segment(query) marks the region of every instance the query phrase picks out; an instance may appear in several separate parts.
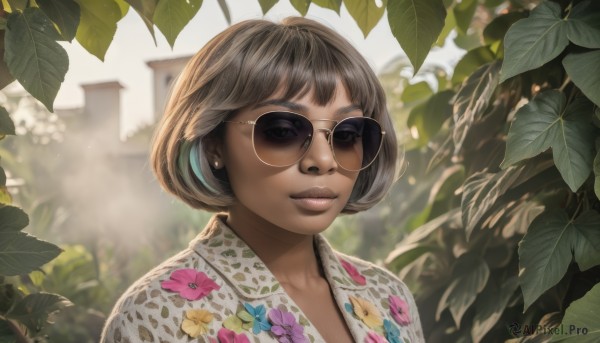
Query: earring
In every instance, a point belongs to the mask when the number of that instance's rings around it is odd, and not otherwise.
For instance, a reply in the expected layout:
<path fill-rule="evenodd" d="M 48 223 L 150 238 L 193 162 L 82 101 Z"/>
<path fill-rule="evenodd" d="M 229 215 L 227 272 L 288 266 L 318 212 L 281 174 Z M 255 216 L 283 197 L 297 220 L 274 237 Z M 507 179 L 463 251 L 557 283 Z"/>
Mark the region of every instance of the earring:
<path fill-rule="evenodd" d="M 214 161 L 214 167 L 217 168 L 219 167 L 219 161 Z"/>

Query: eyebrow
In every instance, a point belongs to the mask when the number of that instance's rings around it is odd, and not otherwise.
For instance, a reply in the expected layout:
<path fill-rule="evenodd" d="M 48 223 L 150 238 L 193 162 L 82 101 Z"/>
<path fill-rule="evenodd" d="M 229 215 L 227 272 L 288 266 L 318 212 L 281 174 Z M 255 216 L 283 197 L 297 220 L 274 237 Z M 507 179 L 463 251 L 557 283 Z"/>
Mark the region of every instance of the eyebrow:
<path fill-rule="evenodd" d="M 293 102 L 285 100 L 279 99 L 270 99 L 259 103 L 252 107 L 255 109 L 271 105 L 275 105 L 285 107 L 293 111 L 304 112 L 304 113 L 308 112 L 308 108 L 306 106 Z M 362 111 L 362 108 L 356 104 L 352 104 L 341 108 L 335 111 L 334 116 L 341 116 L 348 113 L 353 111 L 358 110 Z"/>

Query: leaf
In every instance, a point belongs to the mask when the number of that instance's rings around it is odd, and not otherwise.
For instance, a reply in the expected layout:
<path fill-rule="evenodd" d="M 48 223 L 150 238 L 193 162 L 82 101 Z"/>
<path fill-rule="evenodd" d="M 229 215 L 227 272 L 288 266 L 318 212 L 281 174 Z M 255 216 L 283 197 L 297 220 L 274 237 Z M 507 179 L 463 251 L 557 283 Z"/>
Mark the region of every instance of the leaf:
<path fill-rule="evenodd" d="M 600 311 L 597 310 L 600 305 L 600 284 L 597 284 L 581 298 L 572 302 L 566 310 L 562 323 L 566 327 L 585 330 L 585 334 L 577 334 L 574 332 L 568 335 L 553 335 L 551 342 L 582 343 L 592 343 L 600 341 Z"/>
<path fill-rule="evenodd" d="M 153 22 L 165 36 L 172 49 L 177 37 L 181 31 L 197 13 L 202 4 L 202 0 L 171 0 L 167 1 L 159 1 L 154 13 Z"/>
<path fill-rule="evenodd" d="M 156 45 L 156 41 L 154 31 L 154 25 L 153 21 L 154 15 L 158 0 L 124 0 L 132 6 L 140 16 L 146 25 L 152 36 Z"/>
<path fill-rule="evenodd" d="M 588 48 L 600 48 L 600 4 L 596 1 L 591 1 L 584 1 L 574 6 L 567 21 L 567 35 L 570 41 L 580 46 Z"/>
<path fill-rule="evenodd" d="M 485 43 L 490 44 L 495 41 L 500 41 L 504 39 L 507 32 L 510 27 L 516 22 L 521 19 L 527 18 L 528 12 L 524 11 L 512 11 L 494 18 L 485 28 L 483 31 L 483 36 Z"/>
<path fill-rule="evenodd" d="M 436 41 L 445 24 L 446 10 L 442 0 L 389 0 L 387 5 L 388 19 L 392 33 L 409 58 L 414 68 L 414 74 L 418 71 L 423 63 L 432 46 Z"/>
<path fill-rule="evenodd" d="M 504 168 L 524 159 L 532 157 L 552 147 L 554 161 L 563 178 L 573 192 L 577 191 L 590 174 L 593 158 L 593 141 L 594 127 L 590 124 L 592 111 L 591 104 L 584 97 L 580 97 L 566 107 L 566 98 L 563 93 L 555 90 L 548 90 L 539 94 L 526 105 L 520 108 L 517 112 L 508 134 L 506 152 L 501 167 Z"/>
<path fill-rule="evenodd" d="M 20 231 L 28 225 L 29 225 L 29 218 L 27 214 L 21 209 L 16 207 L 10 206 L 4 206 L 0 208 L 0 233 L 5 232 Z"/>
<path fill-rule="evenodd" d="M 311 2 L 320 7 L 330 9 L 334 11 L 339 15 L 342 2 L 342 0 L 314 0 Z"/>
<path fill-rule="evenodd" d="M 227 4 L 226 0 L 217 0 L 220 7 L 223 13 L 228 24 L 229 25 L 231 25 L 231 17 L 228 5 Z"/>
<path fill-rule="evenodd" d="M 280 0 L 258 0 L 259 3 L 262 10 L 263 14 L 265 14 Z"/>
<path fill-rule="evenodd" d="M 413 106 L 422 103 L 434 94 L 431 88 L 428 83 L 424 81 L 419 82 L 406 86 L 402 92 L 400 99 L 404 104 L 406 106 Z"/>
<path fill-rule="evenodd" d="M 425 103 L 417 106 L 412 109 L 407 120 L 407 126 L 412 127 L 416 127 L 419 134 L 419 141 L 424 145 L 438 132 L 445 121 L 452 116 L 452 109 L 450 102 L 454 95 L 453 91 L 449 90 L 434 94 Z"/>
<path fill-rule="evenodd" d="M 560 54 L 568 44 L 567 31 L 565 22 L 561 17 L 561 9 L 559 4 L 548 1 L 544 1 L 533 10 L 528 18 L 520 20 L 510 27 L 505 37 L 505 57 L 503 62 L 500 82 L 504 82 L 507 79 L 523 72 L 540 67 Z"/>
<path fill-rule="evenodd" d="M 600 138 L 597 138 L 596 143 L 596 156 L 593 163 L 593 169 L 595 177 L 594 186 L 594 190 L 597 198 L 600 200 Z"/>
<path fill-rule="evenodd" d="M 551 287 L 557 284 L 565 274 L 572 259 L 573 254 L 582 271 L 600 264 L 600 235 L 597 231 L 600 224 L 600 215 L 592 210 L 583 213 L 573 221 L 568 216 L 564 210 L 552 209 L 540 214 L 532 223 L 527 233 L 519 245 L 519 264 L 520 268 L 519 277 L 524 299 L 524 310 L 528 309 L 531 304 L 542 294 Z"/>
<path fill-rule="evenodd" d="M 9 16 L 7 30 L 5 38 L 5 52 L 4 59 L 11 73 L 29 93 L 44 104 L 49 110 L 53 112 L 53 103 L 61 84 L 68 69 L 68 57 L 66 51 L 55 41 L 61 39 L 53 24 L 39 8 L 28 8 L 22 12 L 13 13 Z"/>
<path fill-rule="evenodd" d="M 129 3 L 126 2 L 126 0 L 115 0 L 121 11 L 121 15 L 122 19 L 128 12 L 130 7 Z"/>
<path fill-rule="evenodd" d="M 462 150 L 462 146 L 467 135 L 473 123 L 481 118 L 488 107 L 498 83 L 500 66 L 499 62 L 492 62 L 481 67 L 465 80 L 454 98 L 453 114 L 454 124 L 454 131 L 452 135 L 455 147 L 454 154 L 456 155 Z"/>
<path fill-rule="evenodd" d="M 15 126 L 9 114 L 5 108 L 0 106 L 0 135 L 15 135 Z"/>
<path fill-rule="evenodd" d="M 436 247 L 432 245 L 428 245 L 417 243 L 412 243 L 410 244 L 402 244 L 400 245 L 390 253 L 386 259 L 386 267 L 390 269 L 398 272 L 424 254 L 428 252 L 435 251 Z"/>
<path fill-rule="evenodd" d="M 518 281 L 517 277 L 509 277 L 499 288 L 490 282 L 477 299 L 475 315 L 473 321 L 473 325 L 471 328 L 471 336 L 474 343 L 479 343 L 492 328 L 496 325 L 502 314 L 507 306 L 508 302 L 518 287 Z"/>
<path fill-rule="evenodd" d="M 80 18 L 80 9 L 78 4 L 72 0 L 64 0 L 60 1 L 50 0 L 37 0 L 36 2 L 40 8 L 57 26 L 63 38 L 71 43 L 76 34 Z"/>
<path fill-rule="evenodd" d="M 56 246 L 48 242 L 39 240 L 34 237 L 22 232 L 10 232 L 2 231 L 0 234 L 0 275 L 5 275 L 10 276 L 27 274 L 55 258 L 62 250 Z"/>
<path fill-rule="evenodd" d="M 8 2 L 10 6 L 11 12 L 13 12 L 13 13 L 17 10 L 23 11 L 27 7 L 28 1 L 29 0 L 8 0 Z"/>
<path fill-rule="evenodd" d="M 7 65 L 4 58 L 5 54 L 5 35 L 6 29 L 0 31 L 0 86 L 0 90 L 7 86 L 15 80 L 15 77 L 11 74 Z M 1 133 L 0 135 L 0 139 L 2 139 Z"/>
<path fill-rule="evenodd" d="M 478 69 L 483 65 L 491 62 L 495 60 L 494 54 L 488 46 L 482 46 L 469 51 L 465 54 L 457 64 L 454 70 L 452 77 L 452 84 L 456 85 L 462 82 L 471 75 Z"/>
<path fill-rule="evenodd" d="M 456 28 L 456 20 L 452 11 L 448 12 L 447 13 L 447 17 L 446 15 L 444 26 L 437 39 L 435 43 L 435 45 L 440 47 L 444 46 L 446 39 L 452 30 Z"/>
<path fill-rule="evenodd" d="M 232 316 L 229 316 L 225 321 L 224 320 L 222 325 L 226 328 L 235 332 L 239 334 L 243 331 L 242 324 L 242 320 L 233 314 Z"/>
<path fill-rule="evenodd" d="M 26 326 L 31 332 L 36 333 L 40 331 L 44 326 L 47 323 L 49 315 L 73 304 L 67 299 L 61 295 L 48 293 L 37 293 L 35 294 L 29 294 L 14 306 L 6 315 L 7 318 L 19 321 Z"/>
<path fill-rule="evenodd" d="M 466 33 L 469 28 L 472 19 L 478 4 L 478 0 L 463 0 L 454 6 L 453 11 L 456 21 L 457 27 L 462 33 Z"/>
<path fill-rule="evenodd" d="M 311 1 L 312 0 L 290 0 L 290 2 L 295 9 L 303 16 L 307 14 Z"/>
<path fill-rule="evenodd" d="M 455 263 L 453 270 L 453 280 L 448 287 L 442 296 L 438 305 L 436 316 L 437 319 L 445 307 L 449 307 L 451 313 L 455 322 L 456 326 L 460 328 L 460 323 L 463 315 L 473 303 L 478 295 L 484 288 L 488 280 L 490 272 L 486 263 L 482 258 L 470 253 L 467 253 L 460 256 Z"/>
<path fill-rule="evenodd" d="M 381 0 L 381 6 L 378 5 L 376 0 L 344 0 L 344 5 L 363 33 L 364 37 L 366 38 L 370 32 L 380 20 L 384 13 L 387 4 L 387 0 Z"/>
<path fill-rule="evenodd" d="M 81 12 L 80 23 L 76 35 L 77 41 L 89 52 L 97 57 L 103 62 L 105 55 L 113 39 L 117 27 L 117 23 L 121 18 L 122 13 L 120 7 L 112 0 L 101 1 L 91 0 L 76 0 L 80 7 Z"/>
<path fill-rule="evenodd" d="M 569 53 L 563 60 L 563 65 L 567 73 L 571 78 L 573 82 L 582 92 L 587 97 L 598 106 L 600 106 L 600 50 L 596 50 L 591 52 L 579 53 Z"/>
<path fill-rule="evenodd" d="M 5 171 L 4 170 L 1 166 L 0 169 L 0 186 L 5 186 L 6 184 L 6 180 L 7 180 Z M 0 214 L 2 208 L 0 206 Z M 0 228 L 2 225 L 2 223 L 0 223 Z"/>

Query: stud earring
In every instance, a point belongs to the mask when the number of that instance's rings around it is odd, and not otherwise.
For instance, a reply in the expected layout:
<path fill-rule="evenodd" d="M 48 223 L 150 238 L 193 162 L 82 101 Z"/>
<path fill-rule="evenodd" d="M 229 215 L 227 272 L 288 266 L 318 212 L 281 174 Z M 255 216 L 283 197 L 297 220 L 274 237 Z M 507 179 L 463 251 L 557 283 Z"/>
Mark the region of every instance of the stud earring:
<path fill-rule="evenodd" d="M 219 167 L 219 161 L 215 161 L 214 163 L 214 167 L 217 168 Z"/>

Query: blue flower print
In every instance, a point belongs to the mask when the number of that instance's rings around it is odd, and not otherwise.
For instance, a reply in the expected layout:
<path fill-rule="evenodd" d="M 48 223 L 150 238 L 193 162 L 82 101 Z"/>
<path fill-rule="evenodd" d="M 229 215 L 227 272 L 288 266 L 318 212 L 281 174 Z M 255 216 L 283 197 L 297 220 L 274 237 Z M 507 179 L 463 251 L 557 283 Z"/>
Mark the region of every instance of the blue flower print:
<path fill-rule="evenodd" d="M 384 323 L 384 326 L 385 336 L 389 343 L 403 343 L 403 341 L 400 337 L 400 330 L 390 321 L 386 319 L 385 319 L 383 325 Z"/>
<path fill-rule="evenodd" d="M 271 329 L 271 325 L 268 321 L 266 317 L 266 310 L 263 304 L 256 307 L 252 307 L 249 303 L 244 303 L 244 307 L 249 314 L 253 317 L 253 328 L 252 330 L 254 334 L 258 334 L 262 331 L 268 331 Z"/>

